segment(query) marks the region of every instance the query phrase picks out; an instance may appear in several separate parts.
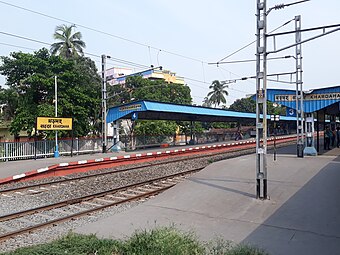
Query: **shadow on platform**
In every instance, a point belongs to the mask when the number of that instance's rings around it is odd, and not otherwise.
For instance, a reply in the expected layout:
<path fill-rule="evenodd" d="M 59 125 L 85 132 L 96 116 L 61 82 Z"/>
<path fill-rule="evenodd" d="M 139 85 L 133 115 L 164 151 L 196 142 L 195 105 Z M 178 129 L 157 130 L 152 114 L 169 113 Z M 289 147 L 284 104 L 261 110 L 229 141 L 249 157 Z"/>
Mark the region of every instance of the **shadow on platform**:
<path fill-rule="evenodd" d="M 340 156 L 331 161 L 312 178 L 296 193 L 290 198 L 256 229 L 247 236 L 243 241 L 245 243 L 256 244 L 267 250 L 271 254 L 339 254 L 340 248 Z"/>

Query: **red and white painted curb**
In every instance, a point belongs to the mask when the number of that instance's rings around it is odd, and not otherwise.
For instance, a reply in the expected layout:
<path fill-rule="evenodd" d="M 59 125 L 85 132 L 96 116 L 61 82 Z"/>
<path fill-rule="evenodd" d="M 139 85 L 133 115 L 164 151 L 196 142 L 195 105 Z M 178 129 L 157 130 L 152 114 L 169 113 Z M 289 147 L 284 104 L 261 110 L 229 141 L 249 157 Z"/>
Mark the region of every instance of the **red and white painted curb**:
<path fill-rule="evenodd" d="M 233 142 L 214 145 L 205 145 L 201 146 L 178 149 L 163 151 L 159 151 L 143 153 L 133 154 L 124 155 L 105 158 L 100 158 L 89 160 L 82 160 L 73 162 L 65 163 L 61 163 L 54 165 L 38 169 L 8 177 L 0 180 L 0 184 L 8 183 L 9 182 L 18 180 L 40 174 L 49 171 L 57 170 L 75 167 L 84 166 L 107 163 L 112 163 L 122 161 L 130 161 L 153 157 L 164 156 L 175 155 L 200 151 L 204 151 L 218 149 L 226 148 L 241 145 L 248 144 L 252 144 L 256 143 L 256 140 L 247 140 L 245 141 Z M 285 140 L 297 137 L 295 136 L 276 137 L 277 140 Z M 274 140 L 274 138 L 269 138 L 268 141 Z"/>

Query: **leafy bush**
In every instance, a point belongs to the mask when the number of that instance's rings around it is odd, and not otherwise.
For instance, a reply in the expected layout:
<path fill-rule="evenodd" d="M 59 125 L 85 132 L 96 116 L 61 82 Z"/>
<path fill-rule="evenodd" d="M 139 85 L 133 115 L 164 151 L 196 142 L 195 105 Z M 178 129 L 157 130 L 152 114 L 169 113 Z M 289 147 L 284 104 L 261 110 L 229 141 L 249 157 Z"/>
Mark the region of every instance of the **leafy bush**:
<path fill-rule="evenodd" d="M 199 242 L 196 236 L 191 233 L 184 233 L 179 231 L 173 227 L 163 227 L 150 230 L 144 230 L 135 232 L 129 239 L 120 241 L 105 239 L 99 239 L 94 235 L 82 235 L 70 233 L 64 237 L 50 243 L 23 248 L 3 254 L 10 255 L 263 255 L 268 254 L 261 250 L 247 245 L 235 244 L 219 239 L 206 243 Z"/>

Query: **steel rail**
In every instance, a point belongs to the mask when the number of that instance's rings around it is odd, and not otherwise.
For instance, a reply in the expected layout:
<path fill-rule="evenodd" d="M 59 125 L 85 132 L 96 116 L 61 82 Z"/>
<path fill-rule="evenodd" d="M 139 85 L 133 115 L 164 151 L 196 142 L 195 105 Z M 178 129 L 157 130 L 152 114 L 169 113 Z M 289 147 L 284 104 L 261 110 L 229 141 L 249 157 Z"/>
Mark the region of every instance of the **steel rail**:
<path fill-rule="evenodd" d="M 149 165 L 137 166 L 119 170 L 110 171 L 99 173 L 91 174 L 84 176 L 75 177 L 62 179 L 63 180 L 57 180 L 41 183 L 28 185 L 20 187 L 11 188 L 0 190 L 0 194 L 19 191 L 39 187 L 43 187 L 56 184 L 68 182 L 76 181 L 89 178 L 102 176 L 121 173 L 125 172 L 144 168 L 149 167 L 158 166 L 168 164 L 185 161 L 192 160 L 199 158 L 211 157 L 223 154 L 227 152 L 236 152 L 241 150 L 245 147 L 250 147 L 250 148 L 254 147 L 254 144 L 242 144 L 237 146 L 229 147 L 215 147 L 223 151 L 218 152 L 204 151 L 198 152 L 205 155 L 194 156 L 183 158 L 173 160 L 169 161 L 154 163 L 149 163 Z M 282 139 L 278 139 L 275 141 L 281 142 L 291 138 L 283 138 Z M 183 155 L 173 155 L 170 157 L 183 157 Z M 104 164 L 102 169 L 106 169 Z M 193 152 L 199 153 L 196 151 L 190 151 Z"/>
<path fill-rule="evenodd" d="M 131 188 L 138 186 L 145 185 L 149 183 L 158 181 L 171 178 L 196 172 L 203 169 L 205 167 L 200 167 L 202 168 L 198 168 L 170 175 L 164 176 L 149 180 L 131 184 L 121 187 L 103 191 L 84 196 L 71 199 L 47 205 L 41 206 L 34 208 L 13 213 L 1 216 L 0 217 L 0 222 L 20 217 L 47 210 L 77 203 L 95 198 L 101 197 L 106 195 L 122 191 Z"/>
<path fill-rule="evenodd" d="M 132 188 L 137 188 L 151 183 L 186 175 L 202 170 L 204 167 L 193 169 L 186 171 L 178 173 L 160 177 L 145 181 L 131 184 L 122 187 L 104 191 L 72 199 L 59 202 L 52 204 L 18 212 L 2 216 L 0 216 L 0 222 L 4 222 L 13 219 L 17 219 L 27 215 L 31 215 L 39 212 L 79 203 L 114 193 L 125 191 Z M 150 187 L 154 190 L 140 194 L 135 194 L 131 197 L 128 197 L 124 199 L 103 205 L 96 206 L 95 208 L 88 209 L 75 213 L 59 218 L 53 219 L 46 222 L 40 223 L 24 228 L 13 231 L 0 235 L 0 242 L 4 241 L 10 238 L 21 234 L 26 233 L 52 225 L 59 223 L 85 215 L 110 207 L 136 200 L 154 195 L 164 191 L 172 187 L 177 184 L 172 182 L 173 183 L 162 183 L 160 188 L 156 186 L 160 184 L 155 184 L 156 187 Z M 254 146 L 248 146 L 250 150 Z M 240 148 L 240 150 L 244 150 L 244 148 Z M 222 152 L 218 153 L 222 155 Z"/>
<path fill-rule="evenodd" d="M 85 215 L 108 208 L 109 207 L 115 206 L 121 204 L 129 202 L 160 193 L 174 186 L 176 184 L 172 184 L 170 185 L 165 187 L 159 188 L 159 189 L 129 198 L 98 207 L 90 209 L 76 213 L 63 217 L 55 219 L 42 223 L 32 226 L 14 231 L 4 234 L 0 235 L 0 242 L 4 241 L 12 237 L 35 230 L 59 223 Z"/>

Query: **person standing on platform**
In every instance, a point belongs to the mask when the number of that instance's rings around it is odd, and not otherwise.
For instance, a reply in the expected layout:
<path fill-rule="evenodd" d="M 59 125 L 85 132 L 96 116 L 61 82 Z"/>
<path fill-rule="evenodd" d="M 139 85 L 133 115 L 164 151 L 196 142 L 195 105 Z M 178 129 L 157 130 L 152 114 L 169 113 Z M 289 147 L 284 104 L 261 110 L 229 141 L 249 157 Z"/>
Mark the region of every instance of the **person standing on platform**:
<path fill-rule="evenodd" d="M 330 130 L 329 126 L 326 126 L 326 128 L 324 132 L 324 149 L 326 150 L 330 150 L 330 142 L 332 134 L 331 130 Z"/>
<path fill-rule="evenodd" d="M 337 148 L 339 148 L 340 146 L 340 126 L 337 126 L 336 131 L 337 129 L 336 133 L 337 141 Z"/>
<path fill-rule="evenodd" d="M 331 146 L 334 148 L 336 138 L 336 134 L 335 127 L 332 127 L 331 134 L 332 132 L 331 141 Z"/>

